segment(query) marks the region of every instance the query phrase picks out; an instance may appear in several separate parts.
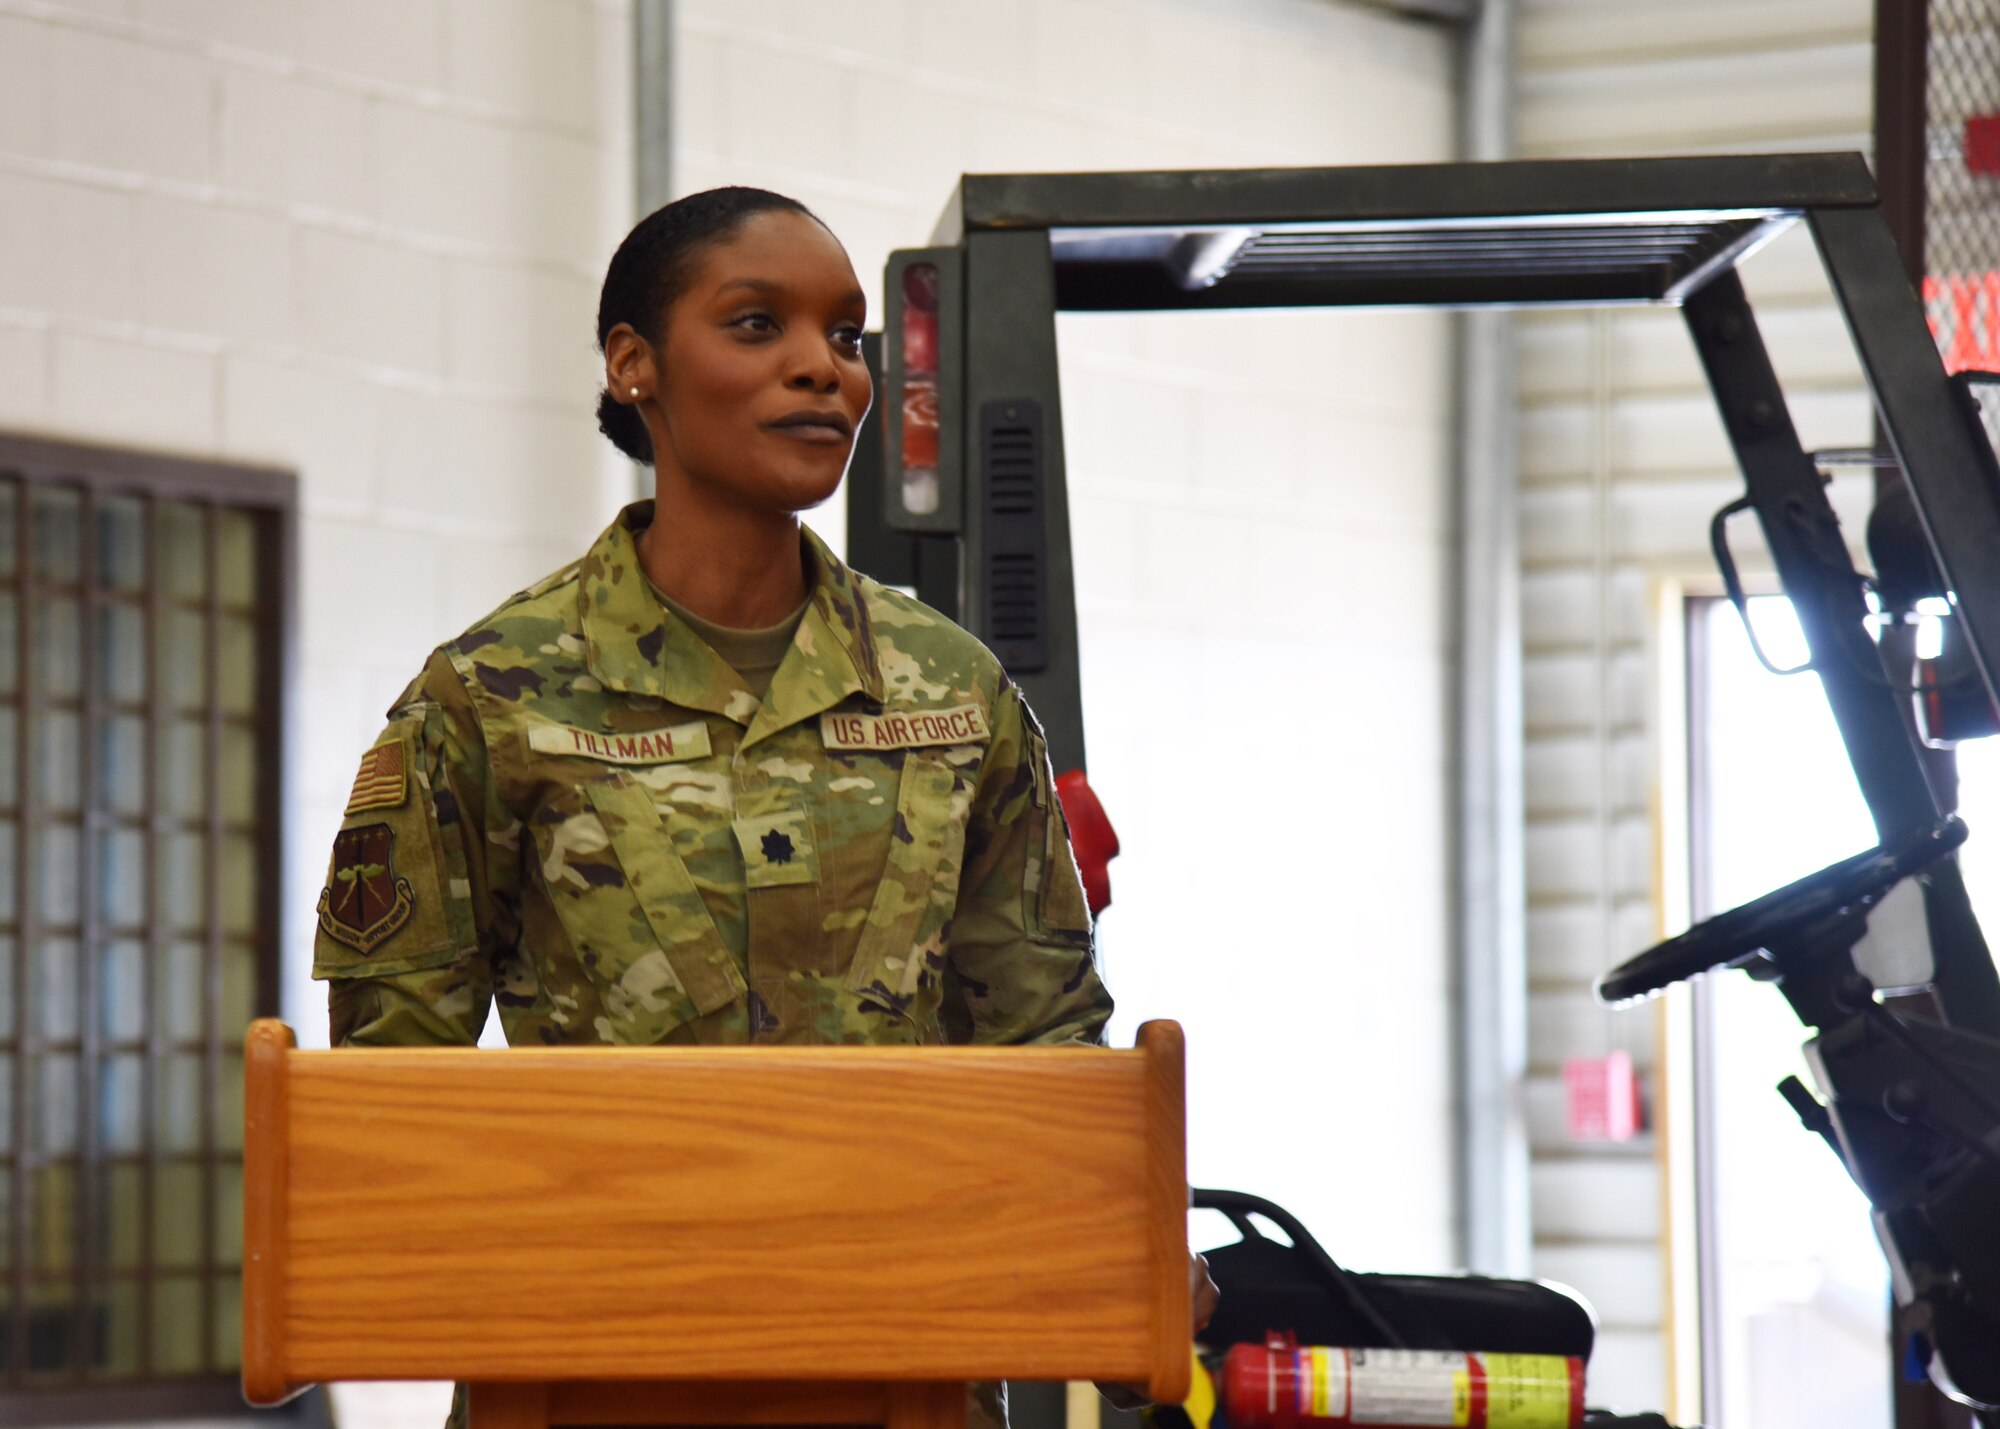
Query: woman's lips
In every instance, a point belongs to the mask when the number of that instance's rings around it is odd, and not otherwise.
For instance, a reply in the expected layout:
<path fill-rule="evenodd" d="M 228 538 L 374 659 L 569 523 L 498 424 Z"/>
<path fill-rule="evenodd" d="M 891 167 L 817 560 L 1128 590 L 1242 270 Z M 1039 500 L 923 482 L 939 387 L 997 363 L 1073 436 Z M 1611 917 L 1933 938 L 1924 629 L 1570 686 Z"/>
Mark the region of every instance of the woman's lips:
<path fill-rule="evenodd" d="M 793 423 L 789 424 L 770 424 L 765 429 L 781 436 L 814 445 L 845 445 L 849 439 L 848 435 L 833 425 L 818 423 Z"/>

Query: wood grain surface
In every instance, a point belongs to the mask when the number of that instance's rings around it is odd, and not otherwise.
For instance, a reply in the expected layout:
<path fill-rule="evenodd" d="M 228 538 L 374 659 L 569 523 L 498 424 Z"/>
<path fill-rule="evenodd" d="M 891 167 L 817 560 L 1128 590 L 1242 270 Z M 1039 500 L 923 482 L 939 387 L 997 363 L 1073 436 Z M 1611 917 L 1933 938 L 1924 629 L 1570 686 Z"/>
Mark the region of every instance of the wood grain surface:
<path fill-rule="evenodd" d="M 559 1422 L 566 1426 L 587 1422 L 573 1419 L 555 1420 L 552 1411 L 552 1386 L 545 1382 L 523 1383 L 474 1383 L 467 1386 L 467 1429 L 546 1429 Z M 630 1424 L 663 1422 L 646 1417 L 643 1412 L 621 1422 Z"/>
<path fill-rule="evenodd" d="M 468 1429 L 594 1429 L 598 1426 L 656 1426 L 665 1429 L 738 1423 L 784 1429 L 790 1426 L 881 1426 L 885 1429 L 965 1429 L 969 1386 L 961 1382 L 891 1384 L 843 1381 L 691 1382 L 648 1380 L 538 1383 L 485 1383 L 468 1386 Z"/>
<path fill-rule="evenodd" d="M 1149 1158 L 1146 1189 L 1152 1262 L 1151 1372 L 1146 1382 L 1149 1395 L 1158 1404 L 1181 1404 L 1191 1387 L 1192 1363 L 1190 1352 L 1192 1315 L 1187 1222 L 1190 1194 L 1185 1168 L 1184 1032 L 1172 1021 L 1152 1021 L 1141 1025 L 1137 1039 L 1147 1072 L 1146 1107 Z"/>
<path fill-rule="evenodd" d="M 287 1172 L 284 1225 L 247 1228 L 282 1280 L 281 1379 L 454 1378 L 476 1381 L 1102 1379 L 1170 1388 L 1189 1368 L 1179 1028 L 1149 1023 L 1138 1050 L 951 1048 L 724 1048 L 292 1051 L 281 1059 L 290 1155 L 259 1155 L 254 1130 L 250 1164 Z"/>
<path fill-rule="evenodd" d="M 693 1382 L 651 1380 L 563 1382 L 550 1386 L 550 1420 L 565 1426 L 629 1425 L 690 1426 L 742 1423 L 766 1426 L 886 1425 L 891 1388 L 884 1383 L 839 1381 Z M 953 1386 L 962 1401 L 967 1390 L 963 1384 Z"/>
<path fill-rule="evenodd" d="M 288 1173 L 288 1070 L 294 1042 L 291 1029 L 274 1019 L 253 1021 L 246 1035 L 242 1380 L 246 1400 L 257 1405 L 277 1405 L 296 1391 L 287 1371 L 285 1336 Z"/>
<path fill-rule="evenodd" d="M 967 1387 L 963 1382 L 906 1382 L 890 1385 L 885 1429 L 966 1429 L 968 1416 Z"/>

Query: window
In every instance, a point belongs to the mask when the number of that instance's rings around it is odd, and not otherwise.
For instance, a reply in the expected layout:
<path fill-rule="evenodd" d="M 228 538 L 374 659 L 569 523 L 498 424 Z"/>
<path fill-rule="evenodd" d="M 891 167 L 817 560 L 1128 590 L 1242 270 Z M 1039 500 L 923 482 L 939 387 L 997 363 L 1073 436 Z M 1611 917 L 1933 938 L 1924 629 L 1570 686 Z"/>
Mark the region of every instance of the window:
<path fill-rule="evenodd" d="M 281 645 L 295 481 L 291 475 L 0 438 L 0 1233 L 0 1422 L 235 1410 L 240 1312 L 241 1040 L 247 1021 L 276 1010 Z"/>

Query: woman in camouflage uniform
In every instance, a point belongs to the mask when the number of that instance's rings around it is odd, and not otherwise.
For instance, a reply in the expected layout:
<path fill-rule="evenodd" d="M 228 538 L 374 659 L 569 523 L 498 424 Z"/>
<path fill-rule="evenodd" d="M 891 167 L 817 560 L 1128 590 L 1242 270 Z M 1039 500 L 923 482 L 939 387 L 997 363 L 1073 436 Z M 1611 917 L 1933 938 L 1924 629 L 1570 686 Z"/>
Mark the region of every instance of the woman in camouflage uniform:
<path fill-rule="evenodd" d="M 581 560 L 514 597 L 432 654 L 361 761 L 320 901 L 313 973 L 328 981 L 332 1041 L 345 1045 L 473 1044 L 495 1003 L 511 1044 L 1097 1043 L 1113 1005 L 1093 966 L 1090 922 L 1038 725 L 993 655 L 942 615 L 845 567 L 796 517 L 835 493 L 872 394 L 861 351 L 865 299 L 840 244 L 796 202 L 757 190 L 724 188 L 677 201 L 638 224 L 610 262 L 597 320 L 607 379 L 599 425 L 624 453 L 656 468 L 656 499 L 623 510 Z M 973 1424 L 1004 1424 L 1004 1401 L 992 1385 L 974 1387 Z M 1214 1289 L 1196 1260 L 1197 1305 L 1205 1313 Z"/>
<path fill-rule="evenodd" d="M 599 423 L 623 452 L 656 468 L 656 498 L 623 511 L 582 560 L 523 592 L 434 652 L 361 762 L 320 903 L 314 974 L 329 981 L 333 1040 L 355 1046 L 475 1042 L 494 1002 L 513 1044 L 1097 1042 L 1112 1004 L 1092 965 L 1090 923 L 1037 724 L 993 655 L 940 614 L 845 567 L 797 518 L 835 493 L 872 394 L 860 347 L 865 300 L 841 245 L 796 202 L 754 189 L 721 189 L 679 200 L 641 222 L 611 260 L 597 322 L 607 379 Z"/>

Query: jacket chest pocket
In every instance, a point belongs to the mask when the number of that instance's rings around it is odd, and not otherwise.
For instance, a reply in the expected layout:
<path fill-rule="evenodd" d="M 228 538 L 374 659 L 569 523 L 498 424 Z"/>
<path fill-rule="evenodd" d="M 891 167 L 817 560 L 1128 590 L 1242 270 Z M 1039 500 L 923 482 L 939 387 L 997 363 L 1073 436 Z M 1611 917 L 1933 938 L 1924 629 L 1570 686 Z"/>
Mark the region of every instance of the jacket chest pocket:
<path fill-rule="evenodd" d="M 903 1015 L 926 993 L 933 999 L 944 967 L 944 936 L 956 903 L 972 789 L 944 759 L 912 753 L 905 758 L 886 864 L 866 918 L 846 984 L 849 990 Z"/>
<path fill-rule="evenodd" d="M 608 1025 L 597 1029 L 606 1041 L 635 1045 L 656 1043 L 678 1026 L 729 1005 L 746 993 L 746 983 L 655 809 L 650 794 L 619 772 L 582 785 L 586 806 L 550 827 L 541 842 L 544 880 L 557 913 L 600 996 Z"/>

